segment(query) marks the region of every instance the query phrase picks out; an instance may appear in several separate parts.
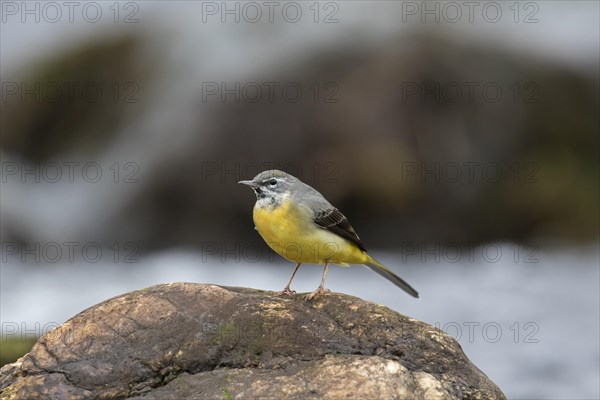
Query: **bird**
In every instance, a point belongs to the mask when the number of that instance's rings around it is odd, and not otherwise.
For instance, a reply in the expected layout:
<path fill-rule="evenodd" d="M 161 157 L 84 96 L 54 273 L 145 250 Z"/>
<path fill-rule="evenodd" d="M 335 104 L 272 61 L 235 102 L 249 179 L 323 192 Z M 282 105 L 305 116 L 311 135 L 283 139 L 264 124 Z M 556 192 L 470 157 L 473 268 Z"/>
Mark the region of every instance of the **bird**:
<path fill-rule="evenodd" d="M 253 211 L 253 219 L 255 228 L 270 248 L 285 259 L 297 263 L 289 281 L 285 287 L 278 295 L 290 295 L 296 293 L 289 287 L 302 264 L 323 264 L 323 271 L 320 286 L 305 297 L 307 301 L 330 291 L 324 287 L 329 264 L 344 266 L 352 264 L 363 264 L 388 280 L 415 298 L 419 297 L 418 292 L 389 269 L 370 256 L 348 219 L 319 192 L 299 179 L 285 172 L 278 170 L 266 170 L 258 174 L 251 180 L 244 180 L 237 182 L 253 189 L 256 195 L 256 201 Z"/>

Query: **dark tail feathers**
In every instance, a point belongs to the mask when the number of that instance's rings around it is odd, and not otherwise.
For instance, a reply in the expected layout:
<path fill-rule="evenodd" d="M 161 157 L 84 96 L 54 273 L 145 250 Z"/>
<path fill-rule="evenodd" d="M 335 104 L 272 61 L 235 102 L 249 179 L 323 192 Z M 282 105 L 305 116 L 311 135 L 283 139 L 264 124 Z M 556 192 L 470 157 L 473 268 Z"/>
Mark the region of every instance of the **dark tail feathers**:
<path fill-rule="evenodd" d="M 367 266 L 375 272 L 382 276 L 396 285 L 415 298 L 419 298 L 418 292 L 402 279 L 389 270 L 384 266 L 375 260 L 371 258 L 372 262 L 365 264 Z"/>

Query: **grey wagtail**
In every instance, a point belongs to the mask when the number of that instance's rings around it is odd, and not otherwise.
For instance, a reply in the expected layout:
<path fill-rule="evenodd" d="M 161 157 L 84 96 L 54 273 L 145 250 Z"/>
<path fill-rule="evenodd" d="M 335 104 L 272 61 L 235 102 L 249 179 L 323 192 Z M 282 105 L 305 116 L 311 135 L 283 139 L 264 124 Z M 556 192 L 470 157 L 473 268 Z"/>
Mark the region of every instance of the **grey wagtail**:
<path fill-rule="evenodd" d="M 407 283 L 369 255 L 347 218 L 333 206 L 316 190 L 293 176 L 278 170 L 270 170 L 262 172 L 251 180 L 242 181 L 238 183 L 250 186 L 255 192 L 257 199 L 253 212 L 255 228 L 270 248 L 287 260 L 297 263 L 288 284 L 277 294 L 286 295 L 294 293 L 290 288 L 291 283 L 302 263 L 317 264 L 325 264 L 320 286 L 305 298 L 309 300 L 327 291 L 324 287 L 328 267 L 330 263 L 346 266 L 350 264 L 363 264 L 401 288 L 413 297 L 418 298 L 418 293 Z"/>

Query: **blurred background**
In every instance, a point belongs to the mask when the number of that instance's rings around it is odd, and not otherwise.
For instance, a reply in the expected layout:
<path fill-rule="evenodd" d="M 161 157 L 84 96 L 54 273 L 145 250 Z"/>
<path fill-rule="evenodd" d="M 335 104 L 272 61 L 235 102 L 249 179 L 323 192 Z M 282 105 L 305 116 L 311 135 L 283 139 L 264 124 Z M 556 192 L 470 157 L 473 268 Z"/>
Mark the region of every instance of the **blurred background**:
<path fill-rule="evenodd" d="M 188 281 L 281 290 L 294 267 L 271 252 L 253 229 L 251 214 L 255 195 L 236 183 L 272 167 L 292 173 L 320 191 L 347 216 L 372 254 L 412 284 L 422 295 L 417 302 L 364 268 L 333 268 L 327 281 L 330 289 L 369 299 L 434 325 L 456 337 L 471 360 L 497 383 L 509 398 L 582 399 L 599 398 L 599 108 L 599 2 L 582 1 L 496 2 L 400 2 L 378 1 L 278 2 L 144 1 L 122 2 L 2 2 L 1 38 L 1 277 L 2 365 L 25 353 L 37 338 L 84 309 L 112 296 L 162 282 Z M 322 268 L 305 266 L 294 281 L 297 292 L 316 288 Z"/>

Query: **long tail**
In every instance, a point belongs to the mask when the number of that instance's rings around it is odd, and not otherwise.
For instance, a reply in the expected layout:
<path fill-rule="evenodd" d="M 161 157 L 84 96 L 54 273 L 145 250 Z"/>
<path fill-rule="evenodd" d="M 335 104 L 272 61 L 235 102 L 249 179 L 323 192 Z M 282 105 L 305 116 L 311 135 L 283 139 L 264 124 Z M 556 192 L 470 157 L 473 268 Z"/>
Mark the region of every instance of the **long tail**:
<path fill-rule="evenodd" d="M 396 285 L 415 298 L 419 298 L 419 293 L 406 282 L 377 261 L 370 257 L 369 256 L 369 261 L 364 264 L 375 272 L 387 279 Z"/>

